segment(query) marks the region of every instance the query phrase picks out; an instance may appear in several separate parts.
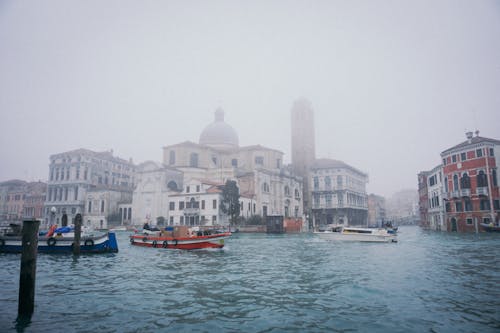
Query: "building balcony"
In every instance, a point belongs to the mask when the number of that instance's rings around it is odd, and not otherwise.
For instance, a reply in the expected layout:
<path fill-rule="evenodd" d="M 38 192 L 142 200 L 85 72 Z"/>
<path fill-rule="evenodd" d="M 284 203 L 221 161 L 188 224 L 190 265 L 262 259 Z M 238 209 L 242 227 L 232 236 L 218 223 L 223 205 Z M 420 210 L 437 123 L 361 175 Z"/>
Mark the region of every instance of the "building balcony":
<path fill-rule="evenodd" d="M 464 197 L 470 197 L 471 193 L 470 189 L 461 189 L 460 192 L 461 196 Z"/>
<path fill-rule="evenodd" d="M 488 196 L 488 188 L 486 187 L 477 187 L 476 190 L 477 195 Z"/>
<path fill-rule="evenodd" d="M 459 198 L 460 196 L 460 191 L 452 191 L 448 193 L 448 198 Z"/>
<path fill-rule="evenodd" d="M 200 209 L 198 208 L 185 208 L 183 211 L 184 215 L 190 216 L 195 215 L 199 215 L 200 213 Z"/>

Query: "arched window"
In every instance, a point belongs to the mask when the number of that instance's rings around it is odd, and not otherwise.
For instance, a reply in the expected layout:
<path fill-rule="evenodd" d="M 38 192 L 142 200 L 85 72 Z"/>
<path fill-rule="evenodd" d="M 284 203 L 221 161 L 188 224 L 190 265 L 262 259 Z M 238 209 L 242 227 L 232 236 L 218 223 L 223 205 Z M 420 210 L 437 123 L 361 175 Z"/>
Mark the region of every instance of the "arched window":
<path fill-rule="evenodd" d="M 331 178 L 328 176 L 326 176 L 325 179 L 325 187 L 327 190 L 331 189 Z"/>
<path fill-rule="evenodd" d="M 168 189 L 176 191 L 178 188 L 176 182 L 172 180 L 173 181 L 169 181 L 167 185 L 167 187 Z"/>
<path fill-rule="evenodd" d="M 286 196 L 290 196 L 290 189 L 288 185 L 285 185 L 284 191 L 285 195 Z"/>
<path fill-rule="evenodd" d="M 171 165 L 175 165 L 176 155 L 175 156 L 175 151 L 170 151 L 169 154 L 169 164 Z"/>
<path fill-rule="evenodd" d="M 455 174 L 453 177 L 453 182 L 454 188 L 453 186 L 454 191 L 458 191 L 459 189 L 459 183 L 458 176 Z"/>
<path fill-rule="evenodd" d="M 486 187 L 488 185 L 487 180 L 486 174 L 485 174 L 483 170 L 480 170 L 477 176 L 477 187 Z"/>
<path fill-rule="evenodd" d="M 298 189 L 295 189 L 294 194 L 295 192 L 295 199 L 300 199 L 300 193 Z"/>
<path fill-rule="evenodd" d="M 470 189 L 470 178 L 467 173 L 464 173 L 461 178 L 460 183 L 462 189 Z"/>

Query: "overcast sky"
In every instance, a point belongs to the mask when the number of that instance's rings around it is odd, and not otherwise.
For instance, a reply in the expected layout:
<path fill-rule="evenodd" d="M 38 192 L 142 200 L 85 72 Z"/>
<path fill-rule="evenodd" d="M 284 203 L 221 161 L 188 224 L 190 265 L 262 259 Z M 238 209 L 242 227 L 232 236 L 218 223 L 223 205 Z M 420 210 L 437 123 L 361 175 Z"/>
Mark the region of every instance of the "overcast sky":
<path fill-rule="evenodd" d="M 27 180 L 47 180 L 49 155 L 79 148 L 101 151 L 113 149 L 115 155 L 138 163 L 148 160 L 162 161 L 162 146 L 190 140 L 197 142 L 204 127 L 213 121 L 215 109 L 220 106 L 225 110 L 225 120 L 238 132 L 241 146 L 259 144 L 283 151 L 286 162 L 290 162 L 290 110 L 296 98 L 305 97 L 311 101 L 315 114 L 317 157 L 339 159 L 369 174 L 368 192 L 389 196 L 400 189 L 417 187 L 417 173 L 440 164 L 440 152 L 465 140 L 465 131 L 479 129 L 482 136 L 500 139 L 500 1 L 126 1 L 0 1 L 0 181 L 16 178 Z"/>

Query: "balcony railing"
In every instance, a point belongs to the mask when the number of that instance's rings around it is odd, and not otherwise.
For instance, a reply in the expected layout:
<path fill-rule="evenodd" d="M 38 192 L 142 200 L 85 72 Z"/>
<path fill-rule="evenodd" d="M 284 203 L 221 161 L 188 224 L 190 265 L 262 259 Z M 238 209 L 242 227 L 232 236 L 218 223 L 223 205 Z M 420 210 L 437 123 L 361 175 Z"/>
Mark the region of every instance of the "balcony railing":
<path fill-rule="evenodd" d="M 458 191 L 452 191 L 450 192 L 449 193 L 449 198 L 459 198 L 460 196 L 460 192 Z"/>
<path fill-rule="evenodd" d="M 476 191 L 477 195 L 489 196 L 488 195 L 488 188 L 486 187 L 477 187 Z"/>
<path fill-rule="evenodd" d="M 460 192 L 462 197 L 470 197 L 471 192 L 470 189 L 461 189 Z"/>
<path fill-rule="evenodd" d="M 200 209 L 198 208 L 186 208 L 183 211 L 185 216 L 186 215 L 199 215 L 200 213 Z"/>

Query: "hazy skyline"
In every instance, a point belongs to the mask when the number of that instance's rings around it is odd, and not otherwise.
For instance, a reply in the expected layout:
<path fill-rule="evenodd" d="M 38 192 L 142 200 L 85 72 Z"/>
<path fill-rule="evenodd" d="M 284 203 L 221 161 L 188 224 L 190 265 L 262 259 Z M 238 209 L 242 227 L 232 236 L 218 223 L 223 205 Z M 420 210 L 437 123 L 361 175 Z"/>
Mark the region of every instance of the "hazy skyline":
<path fill-rule="evenodd" d="M 317 157 L 339 159 L 369 174 L 368 192 L 389 196 L 400 189 L 417 188 L 417 173 L 440 164 L 440 152 L 465 140 L 465 131 L 479 129 L 482 136 L 500 139 L 500 1 L 494 1 L 171 1 L 0 1 L 0 157 L 0 179 L 47 180 L 49 155 L 80 148 L 100 151 L 113 149 L 116 156 L 140 163 L 147 160 L 162 161 L 162 147 L 188 140 L 198 142 L 201 130 L 212 121 L 216 107 L 224 108 L 226 121 L 238 132 L 241 146 L 257 144 L 284 151 L 286 164 L 291 160 L 290 110 L 295 100 L 304 96 L 312 103 L 315 115 Z"/>

